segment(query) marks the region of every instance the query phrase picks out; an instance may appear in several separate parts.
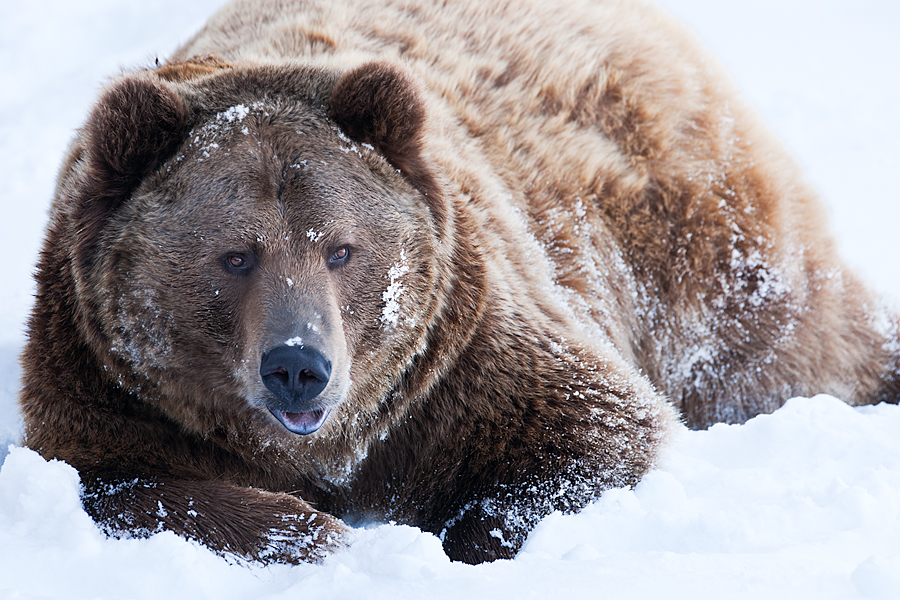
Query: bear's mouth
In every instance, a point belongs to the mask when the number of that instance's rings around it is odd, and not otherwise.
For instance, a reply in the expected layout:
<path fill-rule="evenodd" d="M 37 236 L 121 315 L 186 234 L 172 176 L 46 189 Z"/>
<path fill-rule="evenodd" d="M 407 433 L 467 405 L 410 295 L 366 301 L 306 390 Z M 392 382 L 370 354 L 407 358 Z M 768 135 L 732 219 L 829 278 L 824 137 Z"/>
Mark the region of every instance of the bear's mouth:
<path fill-rule="evenodd" d="M 301 435 L 307 435 L 312 433 L 319 429 L 326 421 L 330 413 L 330 408 L 324 408 L 312 411 L 304 412 L 283 412 L 279 410 L 270 408 L 270 412 L 290 431 Z"/>

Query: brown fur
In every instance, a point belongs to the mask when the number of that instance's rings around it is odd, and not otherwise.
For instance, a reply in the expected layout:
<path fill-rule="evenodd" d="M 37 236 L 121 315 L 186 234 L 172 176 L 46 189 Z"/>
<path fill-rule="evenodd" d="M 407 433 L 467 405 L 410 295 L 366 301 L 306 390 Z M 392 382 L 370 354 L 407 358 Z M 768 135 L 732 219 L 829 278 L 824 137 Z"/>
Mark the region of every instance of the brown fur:
<path fill-rule="evenodd" d="M 653 466 L 680 413 L 692 428 L 775 410 L 792 395 L 830 392 L 854 404 L 900 399 L 900 338 L 896 316 L 886 312 L 840 263 L 824 224 L 821 206 L 792 163 L 688 36 L 652 8 L 617 0 L 592 3 L 462 2 L 439 7 L 415 0 L 290 2 L 250 1 L 228 5 L 164 66 L 123 75 L 106 88 L 64 163 L 37 275 L 38 292 L 23 361 L 22 405 L 28 446 L 80 469 L 87 511 L 112 533 L 172 530 L 221 551 L 264 562 L 314 560 L 341 544 L 344 520 L 397 520 L 439 534 L 450 557 L 472 563 L 513 556 L 535 522 L 553 510 L 576 511 L 609 487 L 634 484 Z M 322 391 L 307 397 L 280 391 L 279 380 L 294 381 L 287 362 L 266 370 L 267 357 L 287 348 L 321 357 L 299 376 L 327 367 Z"/>
<path fill-rule="evenodd" d="M 388 65 L 368 64 L 351 71 L 341 78 L 334 88 L 330 102 L 331 115 L 350 137 L 363 143 L 370 143 L 380 150 L 389 161 L 407 176 L 411 184 L 424 195 L 439 227 L 443 225 L 446 213 L 440 202 L 440 191 L 433 176 L 421 157 L 421 134 L 425 119 L 425 113 L 413 82 L 399 70 Z"/>

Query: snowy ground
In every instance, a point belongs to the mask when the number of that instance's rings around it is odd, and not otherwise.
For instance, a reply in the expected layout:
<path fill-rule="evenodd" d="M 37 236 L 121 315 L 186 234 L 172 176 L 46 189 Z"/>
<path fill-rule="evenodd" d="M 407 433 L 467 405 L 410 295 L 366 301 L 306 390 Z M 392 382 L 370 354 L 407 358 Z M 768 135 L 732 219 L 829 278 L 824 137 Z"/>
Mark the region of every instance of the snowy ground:
<path fill-rule="evenodd" d="M 353 547 L 317 565 L 261 569 L 232 564 L 172 535 L 120 542 L 103 538 L 79 506 L 76 474 L 68 465 L 47 462 L 27 450 L 13 447 L 0 472 L 0 598 L 352 598 L 473 597 L 788 598 L 900 598 L 900 407 L 884 406 L 853 410 L 832 398 L 794 399 L 784 409 L 741 426 L 717 426 L 706 432 L 684 432 L 661 466 L 632 491 L 614 490 L 577 516 L 550 516 L 536 530 L 517 559 L 473 567 L 448 562 L 435 538 L 408 527 L 385 525 L 357 531 Z M 900 301 L 900 235 L 900 189 L 892 182 L 900 162 L 900 35 L 900 5 L 890 0 L 824 1 L 802 0 L 663 0 L 663 4 L 693 26 L 800 160 L 829 203 L 844 255 L 887 297 Z M 0 2 L 0 207 L 0 252 L 9 259 L 0 296 L 0 462 L 19 432 L 15 403 L 17 359 L 33 288 L 30 277 L 42 234 L 56 170 L 67 141 L 83 119 L 102 80 L 120 69 L 162 58 L 200 26 L 220 1 L 33 0 L 29 3 Z"/>

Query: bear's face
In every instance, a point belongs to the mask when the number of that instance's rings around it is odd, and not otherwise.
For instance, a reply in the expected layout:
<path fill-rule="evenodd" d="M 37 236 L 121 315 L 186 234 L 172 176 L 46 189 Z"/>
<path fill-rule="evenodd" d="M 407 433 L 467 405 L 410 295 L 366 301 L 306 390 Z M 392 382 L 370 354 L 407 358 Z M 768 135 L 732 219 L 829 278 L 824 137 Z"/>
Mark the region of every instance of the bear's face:
<path fill-rule="evenodd" d="M 126 371 L 122 386 L 152 386 L 156 393 L 144 393 L 179 423 L 205 433 L 241 419 L 260 434 L 281 439 L 305 437 L 307 445 L 319 438 L 351 435 L 360 422 L 376 420 L 381 400 L 403 371 L 399 368 L 423 348 L 428 319 L 437 301 L 436 228 L 434 215 L 422 195 L 376 146 L 350 138 L 324 108 L 278 99 L 235 104 L 196 121 L 175 150 L 108 217 L 101 231 L 96 263 L 89 277 L 100 307 L 98 317 L 115 371 Z"/>

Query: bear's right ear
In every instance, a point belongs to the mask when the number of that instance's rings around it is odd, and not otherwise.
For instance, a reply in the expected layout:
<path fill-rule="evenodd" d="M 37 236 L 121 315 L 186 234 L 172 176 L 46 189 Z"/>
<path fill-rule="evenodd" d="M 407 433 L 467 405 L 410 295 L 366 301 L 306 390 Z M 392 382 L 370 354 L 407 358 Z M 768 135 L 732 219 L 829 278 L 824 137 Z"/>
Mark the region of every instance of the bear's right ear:
<path fill-rule="evenodd" d="M 102 188 L 98 191 L 105 197 L 120 197 L 131 192 L 145 175 L 158 165 L 162 158 L 174 151 L 184 136 L 188 119 L 188 108 L 175 90 L 162 82 L 152 80 L 148 77 L 133 77 L 124 79 L 105 91 L 91 113 L 85 128 L 90 174 Z"/>
<path fill-rule="evenodd" d="M 162 160 L 175 151 L 187 132 L 189 111 L 184 101 L 171 86 L 147 74 L 128 76 L 115 83 L 103 93 L 92 111 L 84 128 L 84 146 L 86 162 L 86 178 L 75 208 L 76 243 L 74 250 L 79 267 L 88 267 L 106 219 L 133 191 L 145 176 L 160 164 Z"/>

